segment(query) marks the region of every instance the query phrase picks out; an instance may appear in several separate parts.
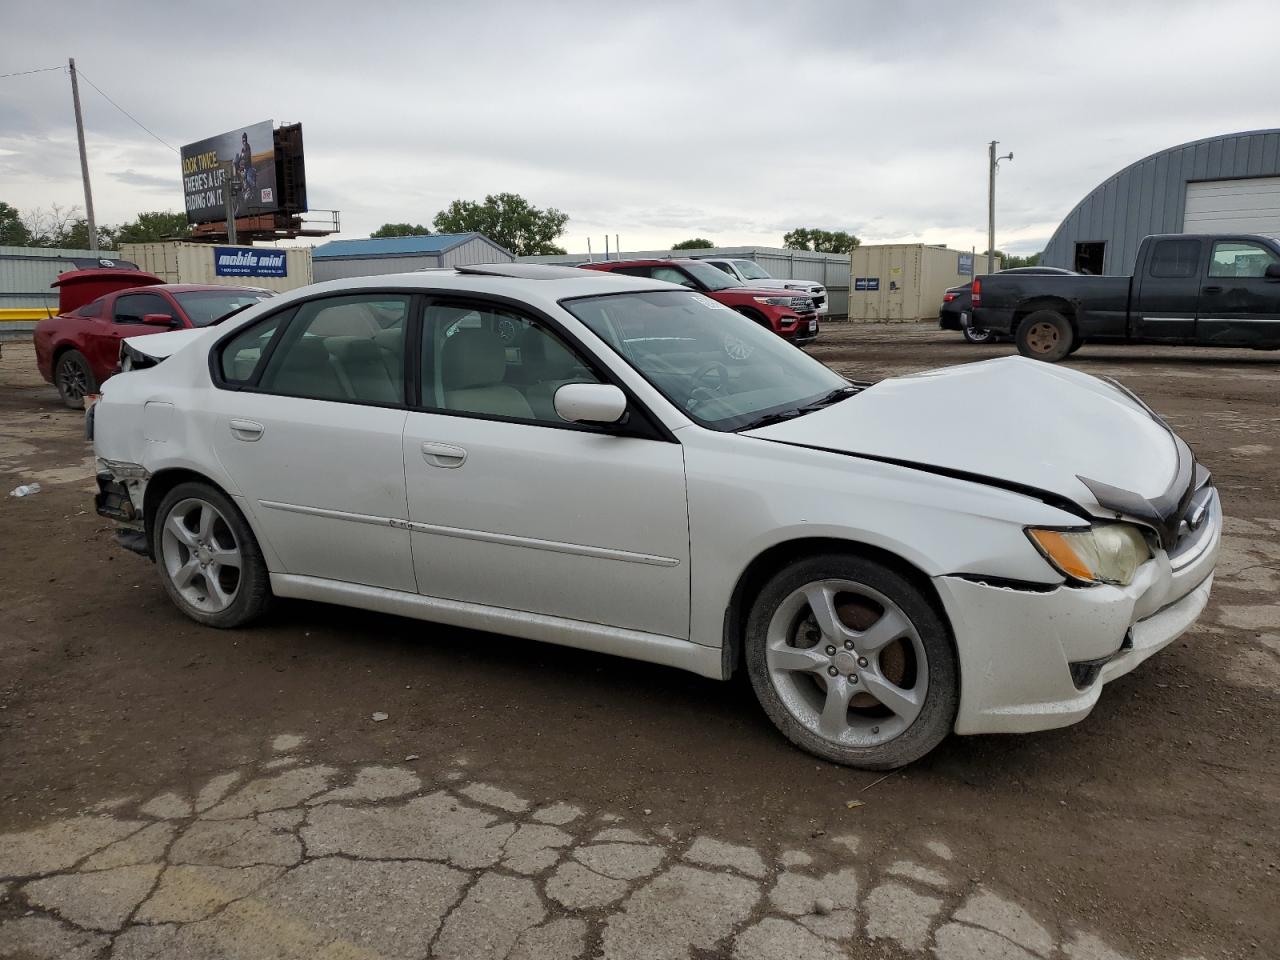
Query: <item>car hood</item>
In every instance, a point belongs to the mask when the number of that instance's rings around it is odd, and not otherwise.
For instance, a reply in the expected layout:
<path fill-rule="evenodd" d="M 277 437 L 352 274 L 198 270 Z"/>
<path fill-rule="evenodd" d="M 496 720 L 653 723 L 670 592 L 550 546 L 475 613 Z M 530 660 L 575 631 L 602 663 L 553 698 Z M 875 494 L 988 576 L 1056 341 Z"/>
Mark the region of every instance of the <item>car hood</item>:
<path fill-rule="evenodd" d="M 1112 384 L 1075 371 L 1020 357 L 1008 357 L 881 381 L 846 400 L 806 415 L 747 433 L 752 437 L 909 464 L 1008 486 L 1030 488 L 1064 498 L 1092 514 L 1115 512 L 1119 493 L 1135 494 L 1141 502 L 1167 500 L 1170 490 L 1191 463 L 1187 447 L 1137 401 Z"/>
<path fill-rule="evenodd" d="M 778 296 L 781 291 L 797 297 L 808 296 L 808 289 L 799 289 L 787 291 L 783 286 L 783 281 L 773 281 L 777 286 L 767 285 L 766 281 L 752 281 L 749 286 L 727 288 L 713 293 L 719 293 L 746 296 Z"/>
<path fill-rule="evenodd" d="M 159 361 L 167 358 L 184 346 L 202 337 L 210 328 L 190 328 L 130 337 L 125 340 L 129 347 L 138 353 Z"/>
<path fill-rule="evenodd" d="M 769 290 L 786 289 L 789 285 L 794 285 L 797 294 L 807 293 L 811 288 L 823 286 L 820 282 L 795 279 L 789 280 L 773 278 L 775 279 L 754 279 L 749 282 L 753 289 L 765 289 Z"/>

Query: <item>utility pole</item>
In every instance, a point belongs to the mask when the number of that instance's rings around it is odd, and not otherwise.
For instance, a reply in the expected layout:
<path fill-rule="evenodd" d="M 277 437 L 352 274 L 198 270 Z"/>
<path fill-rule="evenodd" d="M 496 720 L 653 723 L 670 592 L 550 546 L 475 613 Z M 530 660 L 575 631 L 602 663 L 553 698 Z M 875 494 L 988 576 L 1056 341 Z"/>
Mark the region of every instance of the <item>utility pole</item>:
<path fill-rule="evenodd" d="M 89 174 L 82 113 L 78 89 L 78 82 L 74 59 L 69 57 L 69 70 L 73 99 L 74 113 L 77 133 L 85 202 L 89 249 L 96 253 L 99 248 Z"/>
<path fill-rule="evenodd" d="M 236 223 L 236 213 L 234 196 L 236 191 L 236 179 L 234 175 L 234 161 L 228 161 L 223 170 L 224 175 L 222 185 L 224 204 L 224 215 L 226 219 L 227 241 L 229 245 L 236 245 L 238 241 Z"/>
<path fill-rule="evenodd" d="M 1013 157 L 1012 152 L 1003 157 L 997 157 L 996 152 L 998 141 L 991 141 L 989 145 L 989 218 L 987 264 L 987 274 L 994 273 L 995 228 L 995 185 L 996 173 L 999 161 L 1005 159 L 1012 161 Z"/>

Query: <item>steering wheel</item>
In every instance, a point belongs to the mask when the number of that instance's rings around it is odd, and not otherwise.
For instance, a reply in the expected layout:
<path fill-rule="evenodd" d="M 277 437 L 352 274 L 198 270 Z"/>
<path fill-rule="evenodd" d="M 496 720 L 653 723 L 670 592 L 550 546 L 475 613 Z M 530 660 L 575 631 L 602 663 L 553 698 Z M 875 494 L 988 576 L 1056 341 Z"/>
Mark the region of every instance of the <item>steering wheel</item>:
<path fill-rule="evenodd" d="M 729 383 L 729 372 L 726 366 L 717 359 L 703 364 L 689 378 L 693 385 L 691 390 L 687 409 L 692 409 L 704 402 L 724 393 Z M 717 375 L 714 386 L 702 382 L 713 370 Z"/>

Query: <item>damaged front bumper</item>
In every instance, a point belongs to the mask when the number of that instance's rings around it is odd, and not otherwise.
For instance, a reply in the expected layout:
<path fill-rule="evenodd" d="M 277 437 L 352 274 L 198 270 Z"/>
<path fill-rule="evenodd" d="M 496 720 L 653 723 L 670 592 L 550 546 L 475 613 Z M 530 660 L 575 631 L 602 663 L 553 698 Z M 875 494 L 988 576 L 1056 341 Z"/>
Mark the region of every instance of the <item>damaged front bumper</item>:
<path fill-rule="evenodd" d="M 145 528 L 144 506 L 145 486 L 151 475 L 139 464 L 107 460 L 99 458 L 96 479 L 98 489 L 94 497 L 95 510 L 99 515 L 117 522 L 121 527 L 116 533 L 116 541 L 126 549 L 150 557 L 151 551 Z"/>
<path fill-rule="evenodd" d="M 1089 587 L 1058 586 L 1047 590 L 1027 590 L 973 578 L 942 576 L 933 579 L 954 630 L 960 663 L 961 699 L 954 730 L 962 734 L 1027 732 L 1065 726 L 1083 719 L 1095 706 L 1106 683 L 1130 671 L 1190 629 L 1208 602 L 1222 531 L 1222 512 L 1216 489 L 1204 487 L 1192 508 L 1198 519 L 1168 551 L 1162 549 L 1141 567 L 1129 586 L 1101 584 Z"/>

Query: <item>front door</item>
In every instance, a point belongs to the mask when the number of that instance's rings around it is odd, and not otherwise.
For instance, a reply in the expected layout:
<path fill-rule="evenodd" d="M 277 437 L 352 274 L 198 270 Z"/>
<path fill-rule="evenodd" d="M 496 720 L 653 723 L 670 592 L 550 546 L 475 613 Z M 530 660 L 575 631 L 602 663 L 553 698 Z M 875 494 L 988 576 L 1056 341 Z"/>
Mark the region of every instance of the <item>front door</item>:
<path fill-rule="evenodd" d="M 410 553 L 401 444 L 406 412 L 404 388 L 404 346 L 411 299 L 408 295 L 372 291 L 358 295 L 312 300 L 247 327 L 224 345 L 216 361 L 225 389 L 215 391 L 216 414 L 212 430 L 215 452 L 287 573 L 414 592 L 415 584 Z"/>
<path fill-rule="evenodd" d="M 1221 240 L 1214 243 L 1200 297 L 1197 341 L 1206 345 L 1239 346 L 1270 346 L 1280 344 L 1280 281 L 1265 277 L 1267 267 L 1280 261 L 1274 252 L 1257 242 L 1245 240 Z"/>
<path fill-rule="evenodd" d="M 425 595 L 614 626 L 683 639 L 688 637 L 689 597 L 688 524 L 682 447 L 677 443 L 586 428 L 561 420 L 554 412 L 554 391 L 567 382 L 598 381 L 599 371 L 542 322 L 495 305 L 437 302 L 426 309 L 421 348 L 421 406 L 409 413 L 404 434 L 404 459 L 418 591 Z"/>

